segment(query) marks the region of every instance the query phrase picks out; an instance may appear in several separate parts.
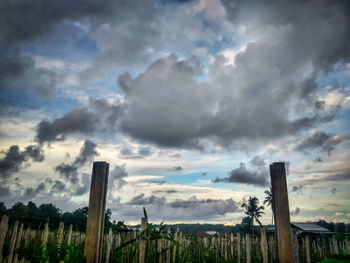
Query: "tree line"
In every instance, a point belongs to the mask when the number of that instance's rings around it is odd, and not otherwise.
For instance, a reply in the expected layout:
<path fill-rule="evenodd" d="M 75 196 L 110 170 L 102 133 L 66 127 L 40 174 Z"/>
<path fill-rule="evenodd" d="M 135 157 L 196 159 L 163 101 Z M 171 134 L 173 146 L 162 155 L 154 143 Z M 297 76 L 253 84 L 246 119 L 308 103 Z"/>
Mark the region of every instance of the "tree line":
<path fill-rule="evenodd" d="M 11 208 L 7 209 L 4 202 L 0 202 L 0 217 L 4 215 L 9 215 L 10 225 L 11 225 L 17 220 L 21 222 L 26 226 L 28 226 L 34 229 L 41 229 L 45 222 L 49 222 L 50 229 L 54 229 L 58 228 L 59 223 L 63 222 L 67 225 L 72 224 L 75 231 L 80 231 L 85 232 L 86 228 L 87 219 L 88 211 L 88 207 L 79 208 L 71 212 L 64 212 L 51 203 L 47 204 L 42 204 L 38 207 L 34 202 L 30 201 L 26 205 L 21 202 L 15 203 Z M 114 232 L 122 231 L 126 231 L 127 227 L 125 226 L 124 222 L 120 221 L 116 222 L 116 221 L 111 222 L 111 217 L 112 213 L 110 209 L 107 209 L 105 213 L 105 232 L 111 227 Z"/>

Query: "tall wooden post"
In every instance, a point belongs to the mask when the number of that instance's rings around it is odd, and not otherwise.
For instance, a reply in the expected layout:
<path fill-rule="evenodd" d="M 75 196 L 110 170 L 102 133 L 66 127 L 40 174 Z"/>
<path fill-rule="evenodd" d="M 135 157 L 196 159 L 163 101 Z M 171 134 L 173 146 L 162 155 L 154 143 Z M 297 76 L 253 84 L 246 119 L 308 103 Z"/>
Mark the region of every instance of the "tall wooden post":
<path fill-rule="evenodd" d="M 293 263 L 293 252 L 291 231 L 290 216 L 287 187 L 285 166 L 285 162 L 276 162 L 270 165 L 270 172 L 272 189 L 272 193 L 276 219 L 275 220 L 277 243 L 278 258 L 280 263 Z"/>
<path fill-rule="evenodd" d="M 147 244 L 147 240 L 140 238 L 139 253 L 139 263 L 145 263 L 146 251 Z M 143 231 L 147 229 L 148 219 L 147 217 L 142 217 L 141 220 L 141 231 Z"/>
<path fill-rule="evenodd" d="M 102 259 L 102 247 L 103 241 L 104 223 L 104 219 L 106 202 L 106 198 L 108 182 L 109 164 L 105 162 L 94 162 L 93 164 L 92 177 L 91 181 L 88 214 L 86 230 L 86 237 L 84 250 L 84 254 L 87 260 L 87 263 L 100 263 Z"/>

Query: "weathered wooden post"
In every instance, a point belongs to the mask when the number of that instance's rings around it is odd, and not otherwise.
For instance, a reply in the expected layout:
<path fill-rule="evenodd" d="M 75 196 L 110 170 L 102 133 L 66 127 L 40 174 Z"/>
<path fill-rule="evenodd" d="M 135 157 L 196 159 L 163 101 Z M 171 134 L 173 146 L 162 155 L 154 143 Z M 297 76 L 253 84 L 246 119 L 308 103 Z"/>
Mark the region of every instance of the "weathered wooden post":
<path fill-rule="evenodd" d="M 107 189 L 108 183 L 109 164 L 105 162 L 94 162 L 93 165 L 92 176 L 90 190 L 90 195 L 89 202 L 87 223 L 86 230 L 86 236 L 84 250 L 84 254 L 87 260 L 87 263 L 100 263 L 102 258 L 102 246 L 103 242 L 104 222 Z"/>
<path fill-rule="evenodd" d="M 263 258 L 263 263 L 268 263 L 268 248 L 267 244 L 266 233 L 264 228 L 261 228 L 261 247 Z"/>
<path fill-rule="evenodd" d="M 311 263 L 310 250 L 310 239 L 308 235 L 305 236 L 306 251 L 306 255 L 307 263 Z"/>
<path fill-rule="evenodd" d="M 245 236 L 246 244 L 245 242 L 246 248 L 246 262 L 249 263 L 251 262 L 251 251 L 250 236 L 251 235 L 247 234 Z"/>
<path fill-rule="evenodd" d="M 3 260 L 3 247 L 6 235 L 8 229 L 8 225 L 9 217 L 7 215 L 3 215 L 1 219 L 0 228 L 0 262 L 4 261 Z"/>
<path fill-rule="evenodd" d="M 241 261 L 241 250 L 240 245 L 241 247 L 240 240 L 240 233 L 237 233 L 237 263 L 240 263 Z"/>
<path fill-rule="evenodd" d="M 291 236 L 290 212 L 289 210 L 288 195 L 286 178 L 285 163 L 283 162 L 276 162 L 270 165 L 270 172 L 272 189 L 272 193 L 276 219 L 275 220 L 277 244 L 278 258 L 279 263 L 293 263 L 293 250 Z"/>
<path fill-rule="evenodd" d="M 71 223 L 69 226 L 69 230 L 68 234 L 67 243 L 69 246 L 71 244 L 72 234 L 73 226 Z"/>
<path fill-rule="evenodd" d="M 146 250 L 147 244 L 147 240 L 140 238 L 139 256 L 139 263 L 145 263 Z M 148 222 L 148 218 L 146 217 L 142 217 L 141 220 L 141 232 L 145 230 L 146 230 Z"/>

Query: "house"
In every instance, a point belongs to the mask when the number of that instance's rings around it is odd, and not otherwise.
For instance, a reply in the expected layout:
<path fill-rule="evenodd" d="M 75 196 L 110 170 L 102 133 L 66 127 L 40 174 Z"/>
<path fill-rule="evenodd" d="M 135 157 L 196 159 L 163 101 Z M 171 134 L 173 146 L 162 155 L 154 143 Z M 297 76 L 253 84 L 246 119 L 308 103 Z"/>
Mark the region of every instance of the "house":
<path fill-rule="evenodd" d="M 323 235 L 332 235 L 336 233 L 331 231 L 321 226 L 316 223 L 308 222 L 292 222 L 291 225 L 292 229 L 294 229 L 296 230 L 298 234 L 304 234 Z"/>

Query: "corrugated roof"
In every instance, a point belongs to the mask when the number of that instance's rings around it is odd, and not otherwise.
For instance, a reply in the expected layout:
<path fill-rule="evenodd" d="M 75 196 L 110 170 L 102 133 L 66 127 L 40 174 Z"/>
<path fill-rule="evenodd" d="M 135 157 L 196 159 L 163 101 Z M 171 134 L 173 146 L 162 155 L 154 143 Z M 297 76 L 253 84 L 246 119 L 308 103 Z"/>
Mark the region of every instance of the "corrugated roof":
<path fill-rule="evenodd" d="M 297 222 L 290 223 L 294 226 L 305 232 L 322 233 L 331 233 L 331 231 L 315 223 L 311 223 Z"/>

